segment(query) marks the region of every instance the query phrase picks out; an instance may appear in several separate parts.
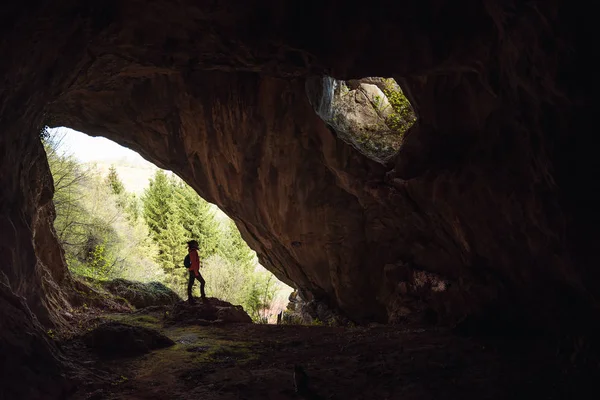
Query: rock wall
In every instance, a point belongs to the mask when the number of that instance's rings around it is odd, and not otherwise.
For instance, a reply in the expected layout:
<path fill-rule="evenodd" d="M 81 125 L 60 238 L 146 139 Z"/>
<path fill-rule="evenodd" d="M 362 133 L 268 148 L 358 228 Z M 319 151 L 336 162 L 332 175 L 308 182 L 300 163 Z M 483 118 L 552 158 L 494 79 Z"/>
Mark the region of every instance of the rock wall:
<path fill-rule="evenodd" d="M 43 329 L 22 298 L 16 296 L 6 282 L 5 276 L 0 275 L 0 313 L 2 320 L 0 338 L 0 366 L 2 370 L 2 386 L 0 390 L 0 399 L 27 399 L 64 398 L 71 388 L 63 372 L 65 365 L 58 349 L 47 336 Z"/>
<path fill-rule="evenodd" d="M 114 140 L 137 151 L 160 166 L 175 171 L 208 200 L 215 203 L 235 219 L 245 239 L 258 251 L 262 263 L 281 279 L 302 288 L 305 294 L 358 320 L 400 321 L 423 314 L 433 321 L 452 323 L 470 314 L 497 315 L 551 329 L 584 327 L 597 318 L 599 274 L 595 256 L 597 212 L 590 212 L 581 204 L 599 204 L 584 192 L 595 187 L 595 162 L 585 152 L 592 123 L 591 63 L 587 45 L 590 13 L 566 1 L 468 1 L 450 3 L 437 0 L 350 7 L 344 1 L 226 1 L 221 3 L 114 1 L 32 1 L 12 3 L 0 12 L 0 71 L 5 81 L 0 90 L 0 258 L 6 294 L 25 298 L 29 308 L 44 324 L 61 323 L 60 310 L 68 306 L 59 288 L 68 286 L 69 277 L 52 231 L 51 180 L 38 135 L 43 125 L 64 125 Z M 324 74 L 342 79 L 393 75 L 408 96 L 419 118 L 393 162 L 384 165 L 366 158 L 338 139 L 318 117 L 309 101 L 322 90 L 317 83 Z M 44 334 L 25 308 L 16 308 L 10 325 L 0 324 L 0 343 L 10 343 L 21 326 L 40 338 Z M 27 353 L 27 344 L 20 342 L 12 354 Z M 10 312 L 1 307 L 0 322 Z"/>

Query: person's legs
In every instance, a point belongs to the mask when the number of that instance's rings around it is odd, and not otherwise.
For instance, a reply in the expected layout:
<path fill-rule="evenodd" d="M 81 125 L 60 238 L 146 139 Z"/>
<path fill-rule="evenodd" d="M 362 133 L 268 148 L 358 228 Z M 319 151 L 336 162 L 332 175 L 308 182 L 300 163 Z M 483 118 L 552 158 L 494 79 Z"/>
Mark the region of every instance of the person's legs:
<path fill-rule="evenodd" d="M 205 289 L 205 281 L 200 273 L 199 275 L 198 273 L 198 277 L 195 278 L 200 282 L 200 286 L 201 296 L 204 300 L 206 298 Z"/>
<path fill-rule="evenodd" d="M 194 282 L 195 276 L 194 278 L 194 273 L 193 271 L 189 271 L 189 277 L 187 291 L 188 296 L 188 300 L 191 304 L 194 300 L 193 301 L 192 291 Z"/>

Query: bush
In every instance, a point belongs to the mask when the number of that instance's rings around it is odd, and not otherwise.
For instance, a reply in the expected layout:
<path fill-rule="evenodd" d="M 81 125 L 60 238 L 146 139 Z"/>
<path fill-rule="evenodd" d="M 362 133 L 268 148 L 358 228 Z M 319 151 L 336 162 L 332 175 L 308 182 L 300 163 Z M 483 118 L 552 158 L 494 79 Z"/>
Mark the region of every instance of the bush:
<path fill-rule="evenodd" d="M 386 122 L 389 127 L 402 135 L 413 125 L 416 120 L 416 116 L 411 105 L 394 79 L 389 78 L 385 80 L 385 85 L 382 91 L 383 91 L 394 111 L 393 113 L 389 115 Z"/>
<path fill-rule="evenodd" d="M 274 276 L 263 268 L 256 265 L 245 266 L 240 264 L 236 265 L 218 255 L 214 255 L 207 259 L 201 272 L 206 282 L 206 289 L 207 295 L 219 298 L 234 304 L 241 304 L 255 322 L 266 322 L 269 317 L 267 313 L 278 289 Z"/>

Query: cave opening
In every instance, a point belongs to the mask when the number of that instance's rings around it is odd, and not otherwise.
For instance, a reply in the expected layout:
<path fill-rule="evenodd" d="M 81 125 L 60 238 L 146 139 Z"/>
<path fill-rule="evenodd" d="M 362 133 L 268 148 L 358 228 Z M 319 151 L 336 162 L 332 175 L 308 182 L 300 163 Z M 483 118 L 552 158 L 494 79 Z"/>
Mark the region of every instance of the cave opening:
<path fill-rule="evenodd" d="M 397 155 L 406 133 L 418 119 L 413 107 L 398 83 L 393 78 L 373 77 L 366 77 L 361 79 L 339 80 L 328 76 L 322 78 L 320 98 L 313 99 L 315 111 L 336 133 L 339 138 L 348 143 L 369 158 L 381 162 L 387 162 Z"/>
<path fill-rule="evenodd" d="M 92 137 L 80 132 L 62 127 L 46 129 L 42 138 L 54 184 L 53 202 L 56 214 L 54 226 L 58 240 L 64 251 L 66 264 L 74 278 L 95 287 L 108 298 L 118 296 L 127 298 L 124 287 L 142 283 L 147 290 L 172 291 L 172 297 L 186 298 L 187 269 L 183 265 L 188 240 L 198 240 L 202 275 L 206 281 L 207 296 L 242 305 L 256 323 L 275 323 L 278 315 L 285 309 L 292 289 L 260 265 L 255 252 L 247 245 L 233 221 L 215 205 L 206 201 L 172 171 L 160 169 L 135 152 L 103 137 Z M 139 308 L 158 304 L 146 304 L 136 299 L 129 299 L 130 305 Z M 199 285 L 194 285 L 193 296 L 200 297 Z"/>
<path fill-rule="evenodd" d="M 574 143 L 587 143 L 594 126 L 593 62 L 589 44 L 594 13 L 573 1 L 401 2 L 350 7 L 340 2 L 285 1 L 260 4 L 250 1 L 182 2 L 60 1 L 13 2 L 1 10 L 0 71 L 4 78 L 0 101 L 0 398 L 19 399 L 110 398 L 366 398 L 587 398 L 596 390 L 599 363 L 598 275 L 593 224 L 595 212 L 581 206 L 590 197 L 579 182 L 594 182 L 594 168 L 577 168 L 575 160 L 588 160 Z M 70 276 L 53 225 L 55 209 L 51 176 L 39 133 L 42 126 L 67 126 L 96 135 L 101 133 L 182 177 L 197 193 L 226 212 L 265 265 L 280 281 L 298 286 L 297 296 L 312 308 L 313 325 L 327 325 L 341 314 L 351 319 L 333 327 L 251 325 L 237 307 L 219 302 L 118 313 L 123 301 L 117 298 L 105 314 L 87 312 L 103 301 L 98 289 Z M 377 112 L 379 101 L 351 83 L 351 77 L 393 76 L 410 99 L 419 119 L 400 140 L 370 132 L 367 137 L 343 130 L 348 120 L 336 121 L 319 111 L 328 84 L 361 99 Z M 101 360 L 95 350 L 139 351 L 143 357 Z M 102 261 L 101 241 L 92 240 L 77 259 Z"/>

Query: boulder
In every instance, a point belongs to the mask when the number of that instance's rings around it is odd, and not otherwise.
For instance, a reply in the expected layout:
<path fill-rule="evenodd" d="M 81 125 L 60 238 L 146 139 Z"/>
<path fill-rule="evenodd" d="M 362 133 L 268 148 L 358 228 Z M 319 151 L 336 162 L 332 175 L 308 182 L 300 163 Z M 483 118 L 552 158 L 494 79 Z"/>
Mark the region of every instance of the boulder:
<path fill-rule="evenodd" d="M 252 320 L 249 316 L 243 309 L 241 306 L 233 306 L 229 307 L 217 307 L 216 317 L 217 315 L 217 321 L 229 322 L 238 323 L 252 323 Z"/>
<path fill-rule="evenodd" d="M 183 301 L 176 303 L 173 307 L 172 311 L 167 314 L 167 323 L 200 324 L 204 325 L 208 323 L 252 323 L 252 320 L 244 310 L 242 306 L 232 304 L 228 302 L 215 298 L 208 298 L 203 301 L 197 300 L 193 305 Z"/>
<path fill-rule="evenodd" d="M 91 349 L 97 353 L 108 356 L 127 356 L 143 354 L 155 349 L 168 347 L 175 344 L 172 340 L 154 329 L 115 322 L 107 322 L 98 326 L 91 331 L 86 333 L 82 338 L 83 342 Z"/>
<path fill-rule="evenodd" d="M 99 281 L 101 286 L 115 296 L 123 298 L 136 308 L 143 308 L 153 306 L 171 305 L 181 300 L 178 294 L 160 282 L 152 282 L 146 283 L 129 281 L 124 279 L 116 279 L 108 281 Z"/>
<path fill-rule="evenodd" d="M 106 290 L 95 280 L 89 278 L 79 277 L 73 277 L 71 290 L 70 301 L 73 306 L 79 307 L 84 305 L 104 311 L 109 310 L 119 312 L 125 312 L 132 311 L 132 305 L 123 297 L 117 296 Z"/>

